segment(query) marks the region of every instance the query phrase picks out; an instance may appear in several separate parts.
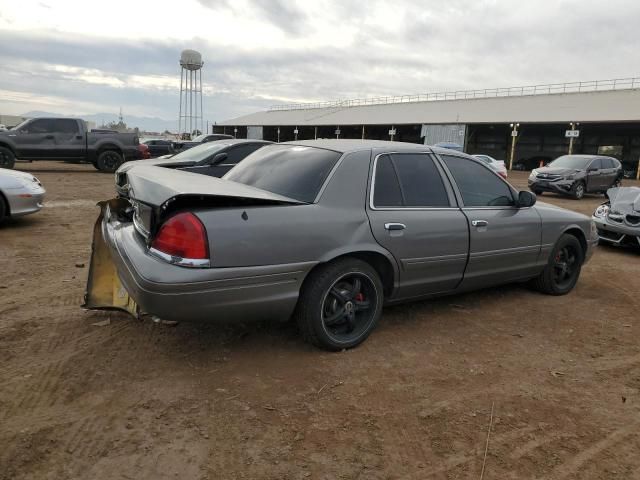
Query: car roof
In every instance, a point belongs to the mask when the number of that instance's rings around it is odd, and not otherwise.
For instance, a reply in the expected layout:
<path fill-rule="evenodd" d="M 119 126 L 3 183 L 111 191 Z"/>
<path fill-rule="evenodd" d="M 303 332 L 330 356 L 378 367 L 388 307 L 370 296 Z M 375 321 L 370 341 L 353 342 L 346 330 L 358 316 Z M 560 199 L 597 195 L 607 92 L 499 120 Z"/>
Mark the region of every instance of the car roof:
<path fill-rule="evenodd" d="M 274 142 L 264 140 L 248 139 L 237 139 L 231 138 L 229 139 L 222 139 L 215 142 L 205 142 L 208 143 L 212 143 L 212 145 L 228 145 L 228 146 L 246 143 L 253 143 L 270 144 Z"/>
<path fill-rule="evenodd" d="M 437 153 L 447 153 L 458 154 L 462 153 L 454 150 L 429 146 L 430 145 L 402 142 L 397 142 L 378 140 L 340 139 L 319 139 L 317 140 L 309 140 L 285 142 L 281 144 L 290 145 L 295 145 L 322 148 L 343 153 L 373 149 L 400 150 L 406 151 L 411 150 L 420 151 L 431 150 Z"/>

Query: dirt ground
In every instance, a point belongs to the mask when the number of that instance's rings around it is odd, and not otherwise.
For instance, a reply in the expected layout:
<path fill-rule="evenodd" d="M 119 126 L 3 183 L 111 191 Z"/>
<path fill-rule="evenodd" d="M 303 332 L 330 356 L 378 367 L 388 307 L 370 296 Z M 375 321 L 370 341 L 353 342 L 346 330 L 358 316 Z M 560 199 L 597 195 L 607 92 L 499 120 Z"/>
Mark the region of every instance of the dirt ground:
<path fill-rule="evenodd" d="M 522 286 L 507 286 L 459 296 L 386 309 L 380 325 L 363 346 L 347 352 L 330 354 L 305 345 L 290 324 L 202 325 L 164 325 L 134 320 L 123 314 L 86 312 L 81 309 L 93 223 L 98 213 L 95 202 L 113 195 L 113 178 L 85 165 L 44 162 L 17 166 L 38 176 L 49 191 L 43 211 L 0 228 L 0 479 L 479 479 L 486 449 L 485 479 L 640 479 L 640 252 L 600 247 L 583 272 L 575 292 L 565 297 L 545 297 Z M 542 200 L 590 214 L 603 197 L 590 196 L 579 202 L 544 194 Z M 526 174 L 517 171 L 511 178 L 516 187 L 526 185 Z"/>

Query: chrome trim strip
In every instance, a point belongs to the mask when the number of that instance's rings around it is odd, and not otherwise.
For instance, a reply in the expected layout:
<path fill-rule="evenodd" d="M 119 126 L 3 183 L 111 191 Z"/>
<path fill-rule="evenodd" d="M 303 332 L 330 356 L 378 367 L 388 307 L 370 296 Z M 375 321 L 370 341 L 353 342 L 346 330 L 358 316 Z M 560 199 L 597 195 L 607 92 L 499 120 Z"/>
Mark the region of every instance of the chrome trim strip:
<path fill-rule="evenodd" d="M 133 217 L 133 221 L 134 227 L 138 233 L 140 233 L 146 240 L 150 236 L 150 232 L 146 230 L 139 220 L 137 219 L 137 215 L 134 213 Z"/>
<path fill-rule="evenodd" d="M 445 261 L 466 260 L 468 255 L 466 252 L 461 254 L 453 254 L 437 256 L 429 257 L 412 258 L 408 259 L 401 259 L 402 263 L 408 265 L 406 266 L 412 265 L 428 263 L 436 263 Z"/>
<path fill-rule="evenodd" d="M 476 252 L 470 253 L 470 257 L 475 258 L 491 256 L 507 255 L 512 253 L 537 252 L 541 251 L 539 245 L 531 245 L 533 246 L 516 247 L 505 249 Z"/>
<path fill-rule="evenodd" d="M 191 259 L 174 256 L 169 255 L 156 249 L 152 247 L 147 251 L 154 256 L 171 264 L 184 267 L 197 268 L 210 268 L 210 259 Z"/>

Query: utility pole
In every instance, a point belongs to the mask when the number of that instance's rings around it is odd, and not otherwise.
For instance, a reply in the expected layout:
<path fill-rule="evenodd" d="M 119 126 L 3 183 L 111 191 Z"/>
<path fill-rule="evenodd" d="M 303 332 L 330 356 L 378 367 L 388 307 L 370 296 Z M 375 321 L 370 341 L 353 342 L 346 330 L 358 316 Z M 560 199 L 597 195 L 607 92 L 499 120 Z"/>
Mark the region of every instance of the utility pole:
<path fill-rule="evenodd" d="M 568 153 L 570 156 L 573 152 L 573 149 L 575 136 L 574 134 L 571 134 L 569 144 L 569 149 Z M 573 132 L 575 131 L 577 126 L 579 126 L 579 123 L 570 122 L 570 126 L 571 130 L 569 131 Z"/>
<path fill-rule="evenodd" d="M 509 165 L 509 170 L 512 170 L 516 144 L 518 133 L 519 123 L 511 123 L 510 126 L 512 130 L 511 131 L 511 135 L 512 139 L 510 156 Z"/>

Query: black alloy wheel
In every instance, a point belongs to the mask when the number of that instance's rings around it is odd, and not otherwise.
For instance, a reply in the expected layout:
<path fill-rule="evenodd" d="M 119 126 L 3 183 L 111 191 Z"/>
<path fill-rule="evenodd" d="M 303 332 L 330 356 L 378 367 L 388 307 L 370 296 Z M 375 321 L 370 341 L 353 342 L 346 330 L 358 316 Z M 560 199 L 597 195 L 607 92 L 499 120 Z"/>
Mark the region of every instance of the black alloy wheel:
<path fill-rule="evenodd" d="M 371 265 L 357 258 L 345 257 L 320 266 L 310 273 L 302 286 L 294 315 L 302 334 L 306 341 L 326 350 L 335 351 L 354 347 L 363 342 L 373 330 L 381 316 L 384 296 L 382 282 L 378 273 Z"/>
<path fill-rule="evenodd" d="M 563 234 L 557 242 L 543 271 L 532 282 L 533 287 L 542 292 L 551 295 L 564 295 L 570 292 L 575 286 L 579 277 L 584 259 L 584 253 L 583 248 L 580 242 L 574 235 L 568 234 Z"/>
<path fill-rule="evenodd" d="M 98 157 L 97 162 L 97 169 L 103 172 L 111 173 L 115 172 L 118 168 L 123 162 L 122 156 L 119 152 L 112 150 L 108 150 L 101 153 Z"/>
<path fill-rule="evenodd" d="M 579 260 L 579 253 L 575 251 L 572 245 L 567 245 L 557 251 L 555 255 L 553 267 L 554 273 L 553 280 L 558 289 L 564 289 L 571 284 L 576 274 Z"/>
<path fill-rule="evenodd" d="M 11 150 L 5 147 L 0 147 L 0 168 L 10 169 L 14 168 L 15 162 L 15 156 Z"/>
<path fill-rule="evenodd" d="M 352 337 L 361 335 L 371 322 L 375 310 L 377 299 L 377 293 L 373 280 L 363 273 L 353 273 L 345 275 L 334 283 L 326 293 L 322 307 L 322 324 L 330 336 L 347 342 Z"/>

